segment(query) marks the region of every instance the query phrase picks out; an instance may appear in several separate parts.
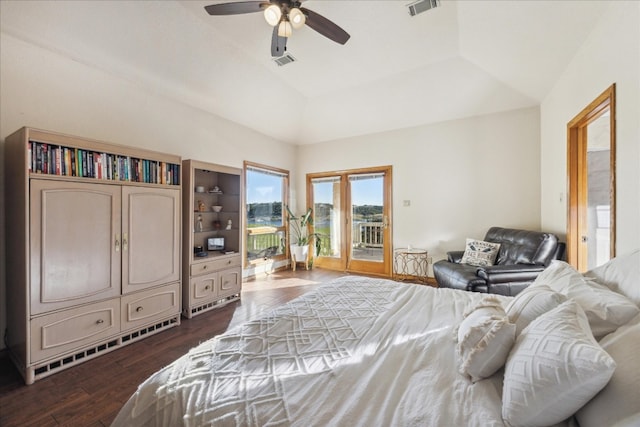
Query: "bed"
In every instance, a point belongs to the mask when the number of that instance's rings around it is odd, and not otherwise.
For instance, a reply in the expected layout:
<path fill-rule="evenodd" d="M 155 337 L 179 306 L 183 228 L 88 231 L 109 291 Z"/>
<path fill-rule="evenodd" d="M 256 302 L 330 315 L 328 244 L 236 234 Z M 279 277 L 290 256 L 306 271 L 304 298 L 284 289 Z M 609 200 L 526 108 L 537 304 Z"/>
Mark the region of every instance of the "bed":
<path fill-rule="evenodd" d="M 200 344 L 141 384 L 111 425 L 115 426 L 433 426 L 578 425 L 588 427 L 595 411 L 595 423 L 603 420 L 602 408 L 616 398 L 614 416 L 621 425 L 637 425 L 640 399 L 634 385 L 640 370 L 631 353 L 639 353 L 640 295 L 625 295 L 625 286 L 633 294 L 640 285 L 640 271 L 632 281 L 615 266 L 599 270 L 606 276 L 598 279 L 570 271 L 569 265 L 560 262 L 555 269 L 530 287 L 536 291 L 514 298 L 394 282 L 389 280 L 350 276 L 337 279 L 266 314 Z M 624 308 L 615 307 L 614 326 L 604 327 L 602 319 L 596 321 L 599 333 L 606 333 L 599 344 L 591 333 L 574 339 L 597 363 L 578 375 L 569 373 L 569 402 L 553 397 L 554 402 L 538 402 L 545 379 L 536 378 L 530 391 L 522 390 L 522 358 L 531 351 L 530 341 L 538 324 L 570 324 L 546 313 L 571 312 L 577 328 L 590 328 L 593 315 L 569 297 L 577 286 L 567 286 L 578 279 L 624 300 Z M 525 310 L 540 311 L 550 282 L 563 282 L 551 291 L 556 306 L 522 324 Z M 606 396 L 603 402 L 596 401 L 616 379 L 614 394 L 631 390 L 626 396 Z M 640 253 L 636 251 L 623 265 L 635 272 L 634 264 Z M 586 394 L 575 390 L 577 381 L 588 383 Z M 613 374 L 623 365 L 636 375 Z M 548 389 L 556 393 L 564 391 L 557 384 Z M 636 347 L 631 349 L 619 344 L 628 340 Z M 522 317 L 509 319 L 515 308 Z M 565 328 L 558 333 L 575 333 Z M 585 417 L 577 416 L 589 408 Z"/>

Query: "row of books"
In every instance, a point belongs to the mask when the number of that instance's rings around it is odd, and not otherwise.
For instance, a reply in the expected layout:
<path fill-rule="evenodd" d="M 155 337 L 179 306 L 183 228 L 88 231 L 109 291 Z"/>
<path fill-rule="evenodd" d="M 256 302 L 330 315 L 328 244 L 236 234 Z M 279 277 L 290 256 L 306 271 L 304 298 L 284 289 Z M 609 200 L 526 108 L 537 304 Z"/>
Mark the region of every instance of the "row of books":
<path fill-rule="evenodd" d="M 33 141 L 28 142 L 28 164 L 29 172 L 65 176 L 82 177 L 109 180 L 177 185 L 180 185 L 180 165 L 176 164 L 92 151 L 55 145 Z"/>

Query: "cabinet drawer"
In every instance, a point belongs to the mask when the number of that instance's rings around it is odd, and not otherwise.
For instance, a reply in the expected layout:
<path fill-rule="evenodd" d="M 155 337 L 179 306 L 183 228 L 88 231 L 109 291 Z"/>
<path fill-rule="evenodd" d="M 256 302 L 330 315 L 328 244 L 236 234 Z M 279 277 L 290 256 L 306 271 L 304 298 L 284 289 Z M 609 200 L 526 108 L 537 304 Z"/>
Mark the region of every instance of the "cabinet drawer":
<path fill-rule="evenodd" d="M 196 276 L 209 273 L 214 271 L 233 267 L 237 267 L 241 266 L 241 258 L 239 254 L 234 256 L 221 258 L 221 259 L 212 260 L 200 263 L 192 264 L 190 272 L 191 272 L 191 276 Z"/>
<path fill-rule="evenodd" d="M 164 320 L 180 312 L 180 283 L 173 284 L 151 289 L 127 295 L 122 298 L 121 321 L 123 331 L 148 325 L 160 320 Z"/>
<path fill-rule="evenodd" d="M 112 336 L 117 336 L 120 331 L 120 300 L 119 298 L 33 318 L 31 322 L 31 362 L 35 363 L 90 344 Z"/>

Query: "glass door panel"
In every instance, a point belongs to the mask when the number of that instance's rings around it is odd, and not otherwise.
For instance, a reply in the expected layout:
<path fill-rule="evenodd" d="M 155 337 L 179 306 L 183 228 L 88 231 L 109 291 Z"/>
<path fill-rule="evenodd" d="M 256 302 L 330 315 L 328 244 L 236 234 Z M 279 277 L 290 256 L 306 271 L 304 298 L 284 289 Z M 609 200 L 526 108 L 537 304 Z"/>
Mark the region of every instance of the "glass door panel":
<path fill-rule="evenodd" d="M 349 176 L 350 187 L 351 235 L 350 247 L 352 260 L 364 260 L 372 262 L 383 262 L 384 235 L 385 220 L 383 211 L 384 205 L 384 174 L 357 174 Z"/>
<path fill-rule="evenodd" d="M 346 264 L 343 260 L 343 252 L 342 237 L 344 232 L 343 228 L 341 178 L 340 176 L 327 176 L 329 177 L 315 178 L 311 180 L 311 190 L 312 194 L 314 218 L 313 231 L 321 236 L 321 250 L 315 261 L 318 266 L 322 266 L 334 269 L 344 269 Z"/>

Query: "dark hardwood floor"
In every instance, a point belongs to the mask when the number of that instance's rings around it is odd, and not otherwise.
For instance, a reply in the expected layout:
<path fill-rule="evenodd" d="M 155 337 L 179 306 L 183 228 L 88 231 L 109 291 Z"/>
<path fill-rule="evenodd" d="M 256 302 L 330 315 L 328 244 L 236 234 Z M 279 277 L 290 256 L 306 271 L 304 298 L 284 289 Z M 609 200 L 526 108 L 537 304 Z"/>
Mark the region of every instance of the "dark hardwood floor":
<path fill-rule="evenodd" d="M 316 268 L 310 271 L 300 270 L 294 272 L 287 270 L 244 282 L 241 300 L 190 319 L 183 319 L 180 325 L 92 360 L 38 381 L 27 387 L 5 351 L 0 352 L 0 426 L 109 426 L 122 406 L 141 382 L 154 372 L 165 366 L 201 342 L 225 331 L 229 328 L 242 323 L 315 288 L 320 284 L 346 274 Z"/>

